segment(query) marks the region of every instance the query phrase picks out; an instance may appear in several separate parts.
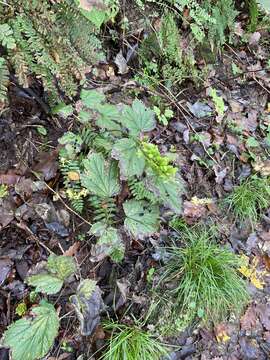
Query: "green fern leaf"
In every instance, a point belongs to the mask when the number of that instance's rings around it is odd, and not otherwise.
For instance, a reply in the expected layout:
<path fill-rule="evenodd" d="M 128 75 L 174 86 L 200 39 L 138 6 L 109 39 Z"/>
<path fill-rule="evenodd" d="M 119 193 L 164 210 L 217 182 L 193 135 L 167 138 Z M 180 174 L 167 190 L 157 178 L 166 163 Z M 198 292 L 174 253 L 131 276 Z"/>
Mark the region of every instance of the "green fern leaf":
<path fill-rule="evenodd" d="M 53 306 L 45 301 L 41 301 L 40 305 L 31 310 L 33 317 L 20 319 L 8 327 L 4 334 L 3 341 L 3 345 L 11 348 L 12 358 L 14 360 L 34 360 L 42 358 L 45 356 L 52 346 L 55 339 L 58 333 L 59 325 L 59 318 Z"/>
<path fill-rule="evenodd" d="M 137 176 L 141 176 L 144 170 L 145 164 L 145 160 L 143 154 L 139 152 L 139 148 L 136 142 L 132 139 L 125 138 L 117 141 L 114 146 L 112 152 L 112 156 L 119 161 L 120 168 L 121 178 L 126 179 L 136 175 Z"/>
<path fill-rule="evenodd" d="M 117 164 L 114 162 L 106 163 L 104 157 L 100 154 L 94 153 L 89 156 L 89 158 L 84 160 L 83 163 L 85 171 L 81 176 L 81 181 L 83 186 L 88 189 L 89 192 L 101 198 L 108 198 L 112 197 L 116 195 L 120 192 L 120 187 L 118 179 L 118 173 Z"/>
<path fill-rule="evenodd" d="M 125 105 L 121 119 L 122 125 L 128 129 L 131 136 L 135 136 L 136 137 L 145 132 L 150 131 L 154 129 L 156 125 L 154 112 L 151 110 L 146 108 L 142 101 L 137 99 L 133 101 L 132 107 Z"/>
<path fill-rule="evenodd" d="M 143 238 L 152 234 L 158 230 L 159 222 L 158 223 L 159 211 L 158 206 L 153 206 L 149 207 L 149 204 L 145 201 L 129 200 L 124 203 L 123 206 L 126 217 L 124 224 L 126 228 L 134 237 L 139 238 Z"/>

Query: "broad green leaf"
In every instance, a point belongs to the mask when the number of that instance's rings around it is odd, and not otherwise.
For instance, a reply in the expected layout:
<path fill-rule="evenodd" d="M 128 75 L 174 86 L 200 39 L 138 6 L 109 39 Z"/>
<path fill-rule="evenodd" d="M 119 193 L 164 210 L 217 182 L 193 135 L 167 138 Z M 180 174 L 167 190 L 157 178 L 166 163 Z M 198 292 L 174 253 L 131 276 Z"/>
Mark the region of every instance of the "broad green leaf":
<path fill-rule="evenodd" d="M 162 203 L 166 206 L 172 210 L 177 214 L 181 214 L 182 210 L 182 197 L 184 190 L 183 184 L 180 178 L 176 177 L 171 179 L 166 179 L 159 177 L 152 176 L 146 183 L 146 186 L 152 191 L 153 191 L 161 203 Z"/>
<path fill-rule="evenodd" d="M 138 136 L 142 133 L 150 131 L 154 129 L 156 125 L 154 114 L 152 110 L 146 108 L 142 101 L 137 99 L 133 101 L 132 107 L 128 106 L 125 106 L 123 112 L 121 120 L 123 126 L 127 128 L 132 136 Z"/>
<path fill-rule="evenodd" d="M 59 256 L 57 256 L 53 254 L 49 256 L 47 264 L 47 267 L 50 273 L 54 274 L 59 278 L 63 280 L 67 279 L 70 276 L 75 273 L 76 269 L 76 266 L 73 258 L 69 256 L 63 256 L 65 255 Z"/>
<path fill-rule="evenodd" d="M 127 230 L 134 236 L 138 238 L 143 238 L 152 234 L 158 230 L 159 224 L 158 218 L 159 216 L 159 211 L 158 206 L 153 205 L 149 206 L 149 204 L 145 201 L 129 200 L 124 203 L 123 206 L 126 217 L 124 224 Z"/>
<path fill-rule="evenodd" d="M 84 105 L 88 108 L 91 109 L 96 110 L 97 107 L 106 99 L 104 94 L 99 92 L 95 90 L 89 90 L 83 89 L 80 94 L 80 97 L 83 104 Z"/>
<path fill-rule="evenodd" d="M 114 146 L 112 151 L 112 155 L 115 159 L 119 160 L 119 162 L 121 177 L 124 179 L 137 175 L 137 176 L 141 176 L 144 170 L 145 165 L 145 161 L 144 157 L 141 152 L 138 151 L 138 147 L 136 143 L 133 139 L 124 138 L 117 141 Z"/>
<path fill-rule="evenodd" d="M 106 163 L 104 157 L 100 154 L 94 153 L 89 156 L 89 158 L 84 160 L 83 163 L 85 170 L 84 174 L 81 175 L 81 181 L 83 186 L 87 188 L 89 192 L 102 198 L 112 197 L 118 194 L 120 190 L 120 187 L 118 179 L 118 173 L 117 164 L 114 162 Z"/>
<path fill-rule="evenodd" d="M 72 105 L 66 105 L 66 104 L 62 102 L 55 106 L 52 110 L 52 114 L 58 115 L 64 118 L 65 119 L 73 114 L 73 110 L 74 110 Z"/>
<path fill-rule="evenodd" d="M 106 129 L 112 131 L 121 131 L 121 126 L 119 123 L 120 119 L 120 115 L 119 111 L 115 105 L 109 104 L 103 104 L 105 105 L 101 105 L 97 106 L 97 111 L 98 111 L 100 115 L 95 124 L 101 128 Z"/>
<path fill-rule="evenodd" d="M 61 289 L 65 280 L 71 275 L 75 273 L 76 267 L 73 257 L 63 256 L 57 256 L 53 254 L 49 256 L 48 261 L 46 265 L 46 269 L 42 269 L 42 272 L 39 274 L 30 275 L 25 281 L 30 285 L 36 287 L 36 292 L 40 292 L 45 293 L 49 295 L 58 293 Z"/>
<path fill-rule="evenodd" d="M 42 274 L 38 274 L 30 276 L 26 279 L 27 284 L 32 286 L 35 287 L 35 291 L 38 292 L 44 293 L 50 295 L 58 293 L 61 289 L 63 285 L 63 280 L 53 275 L 46 273 L 40 273 Z"/>
<path fill-rule="evenodd" d="M 270 1 L 268 0 L 258 0 L 259 5 L 267 12 L 270 12 Z"/>
<path fill-rule="evenodd" d="M 104 10 L 92 9 L 91 11 L 83 10 L 85 9 L 80 9 L 81 13 L 90 21 L 95 25 L 97 29 L 100 29 L 101 25 L 105 22 L 107 18 L 106 13 Z"/>
<path fill-rule="evenodd" d="M 111 227 L 107 228 L 103 222 L 98 222 L 92 225 L 90 232 L 94 235 L 98 237 L 97 243 L 93 248 L 92 252 L 95 258 L 99 261 L 107 256 L 111 257 L 113 261 L 119 262 L 123 259 L 125 250 L 123 242 L 117 230 L 117 229 Z"/>
<path fill-rule="evenodd" d="M 12 360 L 34 360 L 43 358 L 51 348 L 58 333 L 59 325 L 59 318 L 53 306 L 43 300 L 38 307 L 32 308 L 33 317 L 21 319 L 10 325 L 3 335 L 3 345 L 11 348 Z"/>

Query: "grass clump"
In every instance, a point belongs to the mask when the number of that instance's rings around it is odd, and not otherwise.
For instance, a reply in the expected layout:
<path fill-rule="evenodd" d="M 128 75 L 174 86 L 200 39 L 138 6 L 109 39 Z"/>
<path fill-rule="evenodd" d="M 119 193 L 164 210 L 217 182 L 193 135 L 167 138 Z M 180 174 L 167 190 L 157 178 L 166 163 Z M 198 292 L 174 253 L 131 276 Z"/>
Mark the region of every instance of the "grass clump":
<path fill-rule="evenodd" d="M 164 267 L 161 282 L 170 286 L 169 294 L 167 304 L 172 303 L 172 318 L 180 320 L 182 317 L 182 324 L 185 328 L 193 319 L 197 318 L 201 319 L 206 324 L 212 321 L 216 323 L 225 319 L 230 312 L 236 313 L 240 313 L 248 299 L 248 295 L 244 281 L 240 276 L 237 271 L 241 263 L 240 258 L 225 247 L 221 247 L 213 241 L 213 231 L 207 230 L 203 228 L 195 228 L 183 231 L 183 239 L 185 244 L 182 248 L 175 245 L 168 249 L 170 258 Z"/>
<path fill-rule="evenodd" d="M 252 224 L 256 223 L 262 213 L 270 204 L 270 187 L 269 178 L 260 178 L 256 176 L 253 176 L 248 179 L 240 184 L 241 185 L 235 187 L 232 193 L 225 199 L 225 203 L 233 213 L 237 220 L 242 223 L 247 221 Z"/>
<path fill-rule="evenodd" d="M 104 329 L 111 332 L 111 336 L 109 341 L 109 345 L 107 350 L 101 359 L 104 360 L 123 360 L 121 359 L 130 360 L 159 360 L 163 356 L 169 353 L 168 352 L 167 346 L 158 340 L 150 333 L 142 330 L 140 326 L 133 326 L 121 324 L 112 321 L 105 324 Z"/>

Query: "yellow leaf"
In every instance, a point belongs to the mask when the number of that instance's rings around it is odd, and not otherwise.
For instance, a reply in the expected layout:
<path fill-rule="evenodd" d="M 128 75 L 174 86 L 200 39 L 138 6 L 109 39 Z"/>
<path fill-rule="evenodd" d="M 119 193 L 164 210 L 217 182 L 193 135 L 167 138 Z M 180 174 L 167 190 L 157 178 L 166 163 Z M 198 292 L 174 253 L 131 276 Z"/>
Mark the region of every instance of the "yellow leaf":
<path fill-rule="evenodd" d="M 216 335 L 216 338 L 218 342 L 226 342 L 230 340 L 230 335 L 229 337 L 225 331 L 224 331 L 220 332 L 220 333 Z"/>
<path fill-rule="evenodd" d="M 78 172 L 74 171 L 69 171 L 67 175 L 70 180 L 72 181 L 76 181 L 80 180 L 80 174 Z"/>
<path fill-rule="evenodd" d="M 194 196 L 193 198 L 192 196 L 191 202 L 195 205 L 205 205 L 212 204 L 213 200 L 209 198 L 201 198 L 201 199 L 196 196 Z"/>
<path fill-rule="evenodd" d="M 252 274 L 250 278 L 250 282 L 257 288 L 259 289 L 263 289 L 264 282 L 262 281 L 258 278 L 257 278 L 256 274 Z"/>
<path fill-rule="evenodd" d="M 239 272 L 243 275 L 248 278 L 250 278 L 252 274 L 252 269 L 251 269 L 244 265 L 245 266 L 242 266 L 239 268 L 238 269 Z"/>

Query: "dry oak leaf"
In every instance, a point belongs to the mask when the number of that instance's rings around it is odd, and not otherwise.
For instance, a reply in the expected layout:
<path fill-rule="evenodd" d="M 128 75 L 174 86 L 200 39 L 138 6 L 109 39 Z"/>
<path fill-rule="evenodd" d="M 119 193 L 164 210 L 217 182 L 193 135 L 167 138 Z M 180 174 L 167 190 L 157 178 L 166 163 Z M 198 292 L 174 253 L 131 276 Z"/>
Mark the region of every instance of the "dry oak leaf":
<path fill-rule="evenodd" d="M 257 318 L 254 306 L 252 305 L 250 306 L 249 306 L 244 315 L 240 318 L 241 329 L 246 331 L 251 330 L 251 329 L 256 327 L 256 322 Z"/>

